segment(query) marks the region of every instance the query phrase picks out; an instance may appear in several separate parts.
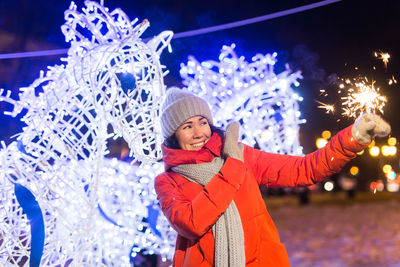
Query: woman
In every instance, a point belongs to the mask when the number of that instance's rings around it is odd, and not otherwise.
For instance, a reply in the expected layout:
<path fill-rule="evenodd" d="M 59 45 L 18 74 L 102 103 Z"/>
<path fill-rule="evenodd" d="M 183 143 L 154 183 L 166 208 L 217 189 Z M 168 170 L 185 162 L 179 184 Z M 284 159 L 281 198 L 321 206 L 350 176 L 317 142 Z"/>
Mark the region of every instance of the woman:
<path fill-rule="evenodd" d="M 356 121 L 354 125 L 343 130 L 333 137 L 325 147 L 303 157 L 266 153 L 238 143 L 239 123 L 229 124 L 224 137 L 213 125 L 213 120 L 207 103 L 202 99 L 187 92 L 174 88 L 169 90 L 163 104 L 161 121 L 163 134 L 165 141 L 162 148 L 166 171 L 156 177 L 155 187 L 161 208 L 171 225 L 178 233 L 173 266 L 263 266 L 290 266 L 284 245 L 280 242 L 277 230 L 267 210 L 259 189 L 260 185 L 271 187 L 293 187 L 310 185 L 321 181 L 326 177 L 340 170 L 348 161 L 356 156 L 356 152 L 363 150 L 375 135 L 386 136 L 390 131 L 390 126 L 376 115 L 366 114 Z"/>

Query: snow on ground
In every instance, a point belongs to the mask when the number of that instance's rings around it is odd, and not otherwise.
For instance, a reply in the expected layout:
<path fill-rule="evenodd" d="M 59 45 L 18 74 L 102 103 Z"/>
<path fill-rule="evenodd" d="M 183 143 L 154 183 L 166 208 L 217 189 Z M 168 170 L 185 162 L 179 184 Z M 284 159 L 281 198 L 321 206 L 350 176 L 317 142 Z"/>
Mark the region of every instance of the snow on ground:
<path fill-rule="evenodd" d="M 294 205 L 282 205 L 278 208 L 273 208 L 269 211 L 275 222 L 281 237 L 281 241 L 285 244 L 292 267 L 362 267 L 370 267 L 374 266 L 385 267 L 400 267 L 400 202 L 395 199 L 382 202 L 352 203 L 345 205 L 320 205 L 312 203 L 304 206 Z"/>

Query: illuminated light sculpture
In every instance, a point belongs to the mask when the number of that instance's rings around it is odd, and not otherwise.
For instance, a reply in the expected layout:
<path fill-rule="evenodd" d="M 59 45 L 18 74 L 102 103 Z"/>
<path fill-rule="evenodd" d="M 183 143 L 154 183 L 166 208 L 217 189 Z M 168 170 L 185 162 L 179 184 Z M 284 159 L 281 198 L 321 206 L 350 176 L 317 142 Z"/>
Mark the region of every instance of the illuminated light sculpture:
<path fill-rule="evenodd" d="M 246 62 L 244 56 L 238 57 L 234 51 L 235 45 L 230 46 L 223 46 L 218 62 L 209 60 L 200 63 L 191 55 L 186 65 L 182 63 L 180 72 L 184 84 L 188 90 L 205 99 L 210 105 L 217 126 L 224 127 L 231 121 L 238 121 L 242 124 L 241 141 L 252 146 L 257 145 L 263 150 L 268 152 L 297 155 L 302 155 L 302 150 L 298 138 L 299 124 L 306 122 L 300 118 L 298 102 L 303 99 L 292 90 L 292 85 L 299 86 L 298 79 L 302 78 L 300 72 L 292 72 L 286 64 L 286 70 L 278 74 L 274 73 L 274 66 L 277 61 L 277 54 L 258 54 L 252 58 L 252 62 Z"/>
<path fill-rule="evenodd" d="M 26 124 L 16 141 L 0 150 L 0 219 L 0 266 L 28 266 L 31 249 L 31 221 L 16 198 L 17 187 L 32 193 L 40 207 L 44 222 L 44 244 L 40 266 L 130 266 L 129 258 L 136 245 L 150 253 L 157 253 L 169 258 L 171 254 L 167 236 L 159 236 L 169 232 L 162 223 L 147 220 L 155 205 L 154 193 L 147 192 L 153 185 L 151 180 L 145 181 L 144 176 L 135 176 L 135 166 L 106 160 L 108 139 L 122 137 L 129 144 L 132 157 L 138 162 L 153 162 L 161 157 L 160 144 L 162 140 L 158 118 L 161 100 L 165 92 L 163 77 L 166 73 L 159 61 L 159 55 L 169 44 L 173 32 L 166 31 L 145 43 L 139 38 L 149 24 L 146 20 L 135 26 L 137 20 L 131 21 L 119 8 L 111 12 L 97 2 L 86 1 L 81 13 L 73 2 L 65 14 L 66 23 L 61 27 L 67 41 L 71 43 L 67 58 L 62 59 L 64 64 L 51 67 L 29 86 L 21 89 L 18 100 L 10 99 L 10 92 L 0 91 L 0 100 L 10 103 L 15 107 L 9 114 L 14 117 L 23 111 L 27 111 L 21 120 Z M 159 167 L 153 164 L 150 171 Z"/>

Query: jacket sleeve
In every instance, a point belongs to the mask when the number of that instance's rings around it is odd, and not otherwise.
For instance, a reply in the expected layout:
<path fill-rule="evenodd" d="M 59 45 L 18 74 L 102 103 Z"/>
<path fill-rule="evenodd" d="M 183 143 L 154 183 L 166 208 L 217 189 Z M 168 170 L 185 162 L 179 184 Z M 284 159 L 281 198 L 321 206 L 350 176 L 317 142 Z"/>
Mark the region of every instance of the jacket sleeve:
<path fill-rule="evenodd" d="M 163 173 L 156 177 L 155 182 L 155 188 L 162 211 L 169 221 L 172 227 L 181 235 L 189 239 L 198 239 L 208 231 L 225 211 L 231 202 L 242 183 L 245 176 L 246 169 L 244 163 L 238 160 L 231 158 L 227 158 L 219 173 L 215 175 L 203 189 L 190 201 L 181 191 L 181 188 L 175 182 L 169 173 Z"/>
<path fill-rule="evenodd" d="M 250 147 L 246 146 L 245 151 L 245 162 L 252 171 L 259 185 L 264 185 L 270 187 L 288 187 L 305 186 L 317 183 L 321 181 L 325 178 L 341 170 L 347 162 L 356 157 L 356 153 L 364 149 L 367 145 L 360 144 L 352 137 L 351 130 L 352 125 L 341 131 L 330 140 L 325 147 L 304 156 L 294 156 L 268 153 L 257 150 Z"/>

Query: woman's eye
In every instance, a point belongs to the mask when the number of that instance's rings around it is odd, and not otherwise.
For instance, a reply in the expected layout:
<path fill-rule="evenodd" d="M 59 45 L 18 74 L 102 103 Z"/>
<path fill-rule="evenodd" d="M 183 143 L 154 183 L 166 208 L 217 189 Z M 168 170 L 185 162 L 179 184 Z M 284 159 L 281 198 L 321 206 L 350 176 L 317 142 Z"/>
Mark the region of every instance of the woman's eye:
<path fill-rule="evenodd" d="M 184 127 L 182 128 L 184 129 L 190 129 L 191 127 L 192 126 L 188 125 Z"/>

